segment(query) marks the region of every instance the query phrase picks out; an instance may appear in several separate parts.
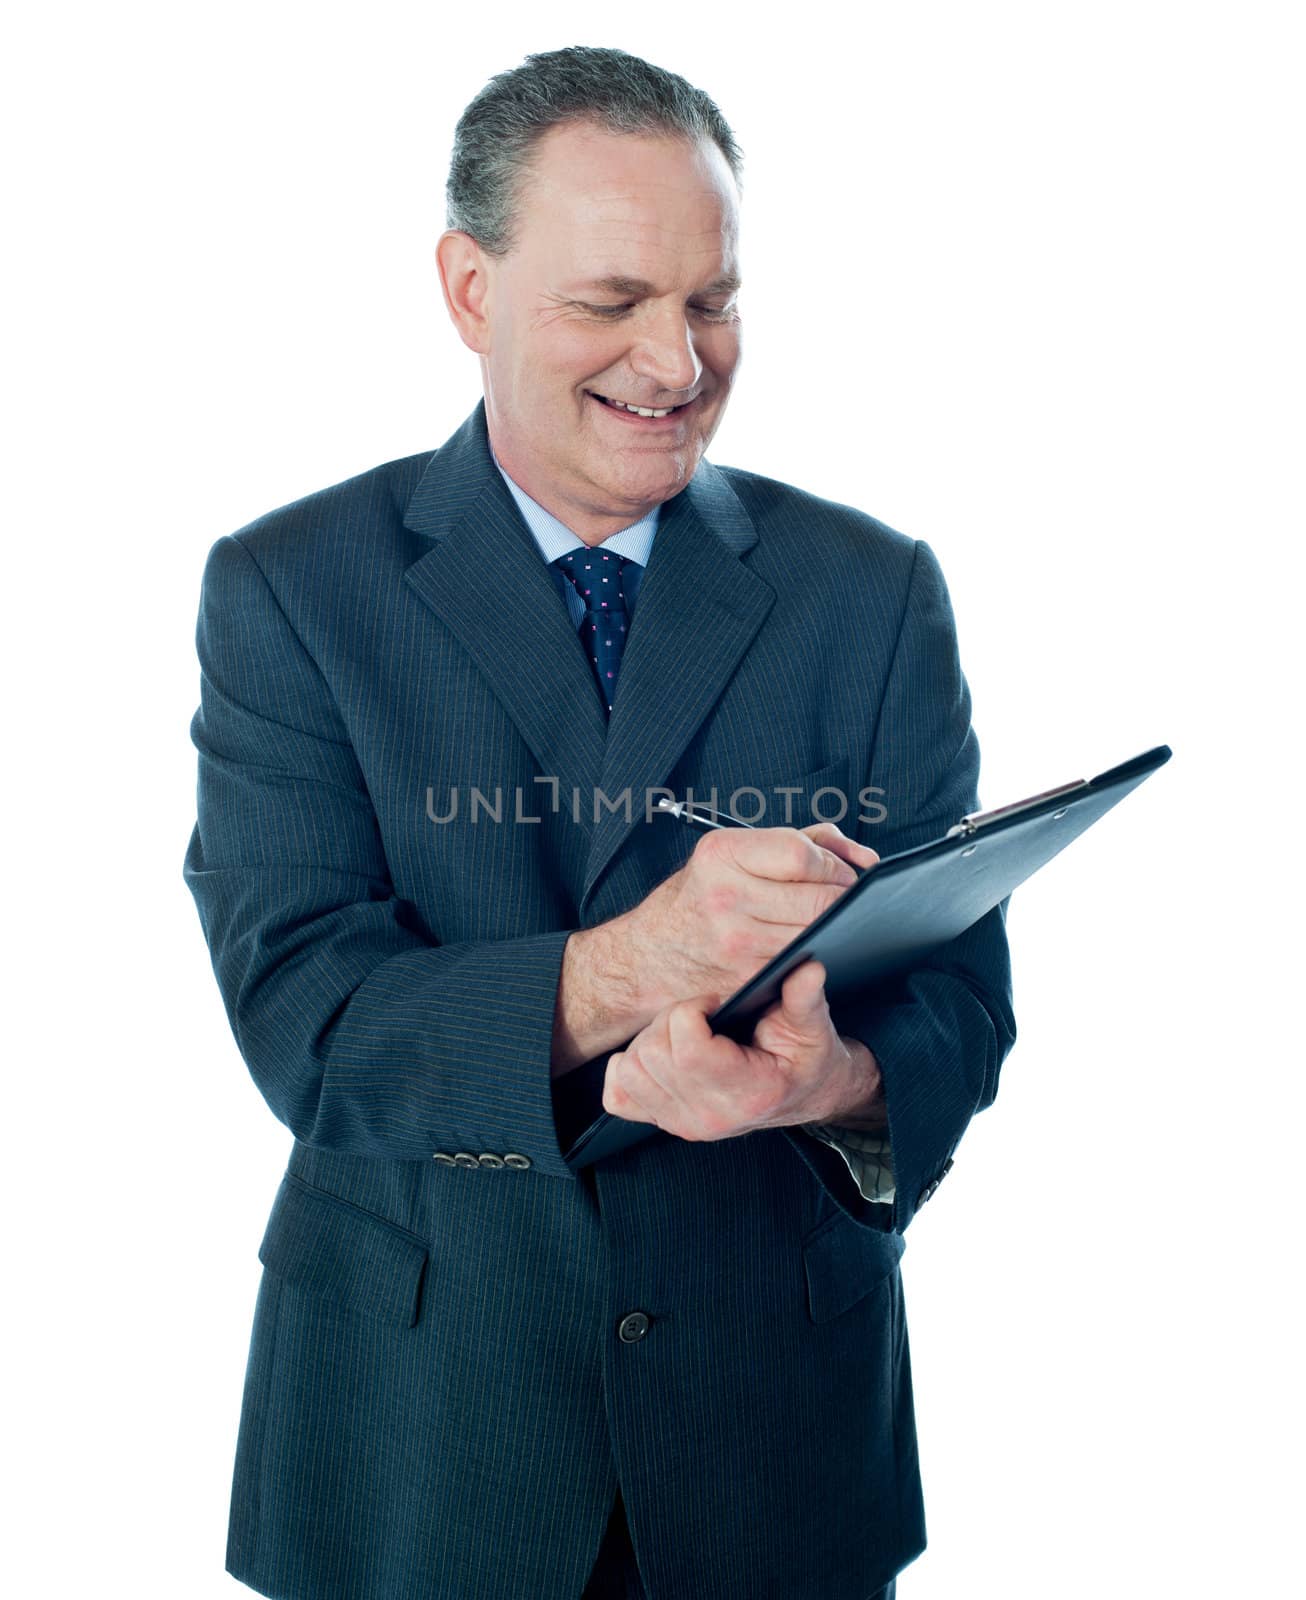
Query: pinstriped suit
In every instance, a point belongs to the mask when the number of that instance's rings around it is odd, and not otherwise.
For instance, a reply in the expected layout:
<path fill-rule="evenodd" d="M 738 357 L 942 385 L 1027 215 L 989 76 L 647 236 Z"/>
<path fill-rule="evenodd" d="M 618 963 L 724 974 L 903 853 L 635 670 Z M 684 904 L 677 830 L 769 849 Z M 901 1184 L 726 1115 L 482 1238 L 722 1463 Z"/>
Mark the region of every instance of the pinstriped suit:
<path fill-rule="evenodd" d="M 844 787 L 853 804 L 843 826 L 885 854 L 919 844 L 977 805 L 978 754 L 946 590 L 930 549 L 854 511 L 755 475 L 702 462 L 688 488 L 663 506 L 608 725 L 583 651 L 489 451 L 482 405 L 439 451 L 391 463 L 266 515 L 212 548 L 200 600 L 199 816 L 185 865 L 238 1046 L 267 1104 L 296 1136 L 266 1227 L 232 1490 L 227 1569 L 262 1594 L 304 1600 L 517 1596 L 575 1600 L 584 1588 L 619 1483 L 650 1600 L 863 1600 L 923 1549 L 924 1536 L 899 1259 L 915 1207 L 936 1187 L 973 1113 L 991 1102 L 1014 1031 L 1002 907 L 899 982 L 835 1004 L 835 1026 L 872 1047 L 884 1073 L 897 1187 L 893 1207 L 866 1202 L 837 1152 L 794 1128 L 699 1144 L 661 1136 L 576 1175 L 558 1147 L 549 1068 L 554 1001 L 567 934 L 627 910 L 689 856 L 697 832 L 641 810 L 646 788 L 760 789 Z M 431 795 L 541 794 L 534 823 L 432 822 Z M 497 559 L 508 626 L 478 610 L 478 571 Z M 634 815 L 586 813 L 594 788 L 635 793 Z M 859 787 L 878 786 L 885 822 L 854 825 Z"/>

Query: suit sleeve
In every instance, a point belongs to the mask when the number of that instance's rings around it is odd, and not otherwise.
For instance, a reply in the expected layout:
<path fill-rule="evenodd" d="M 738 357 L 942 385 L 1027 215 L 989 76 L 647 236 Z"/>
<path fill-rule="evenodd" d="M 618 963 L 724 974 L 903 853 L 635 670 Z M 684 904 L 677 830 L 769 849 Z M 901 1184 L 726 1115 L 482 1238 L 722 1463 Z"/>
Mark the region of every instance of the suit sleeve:
<path fill-rule="evenodd" d="M 903 1231 L 945 1176 L 972 1115 L 993 1103 L 1001 1065 L 1015 1039 L 1004 901 L 958 937 L 895 979 L 841 994 L 830 1005 L 836 1032 L 863 1040 L 878 1060 L 884 1083 L 894 1191 L 891 1223 L 882 1204 L 869 1204 L 835 1151 L 793 1129 L 794 1146 L 851 1215 L 869 1226 Z M 882 822 L 857 822 L 856 836 L 886 857 L 934 840 L 967 813 L 978 809 L 979 746 L 971 721 L 971 696 L 961 669 L 952 608 L 940 565 L 927 543 L 917 541 L 900 630 L 879 714 L 868 783 L 886 814 Z"/>
<path fill-rule="evenodd" d="M 362 771 L 326 680 L 288 620 L 254 558 L 236 535 L 215 544 L 205 568 L 197 632 L 202 698 L 190 729 L 198 754 L 197 819 L 184 864 L 235 1039 L 254 1081 L 274 1114 L 308 1145 L 365 1156 L 429 1161 L 437 1150 L 525 1154 L 539 1170 L 574 1179 L 559 1147 L 552 1106 L 550 1060 L 557 989 L 568 930 L 497 941 L 436 945 L 414 928 L 395 892 Z"/>

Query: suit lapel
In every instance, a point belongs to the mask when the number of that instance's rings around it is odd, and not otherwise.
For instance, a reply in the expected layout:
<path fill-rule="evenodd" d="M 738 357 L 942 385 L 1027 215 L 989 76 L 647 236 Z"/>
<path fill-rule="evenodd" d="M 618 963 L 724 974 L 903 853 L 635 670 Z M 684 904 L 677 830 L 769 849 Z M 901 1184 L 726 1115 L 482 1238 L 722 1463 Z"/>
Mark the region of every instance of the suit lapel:
<path fill-rule="evenodd" d="M 559 806 L 570 809 L 573 790 L 579 793 L 580 825 L 589 837 L 578 908 L 583 911 L 607 865 L 634 827 L 643 824 L 646 790 L 662 786 L 718 698 L 775 600 L 775 592 L 739 559 L 757 540 L 756 530 L 724 476 L 703 459 L 686 489 L 663 505 L 648 569 L 644 574 L 624 651 L 613 714 L 606 719 L 589 662 L 545 564 L 489 452 L 483 402 L 430 461 L 406 508 L 404 524 L 432 544 L 407 571 L 406 580 L 462 643 L 525 739 L 544 775 L 559 779 Z M 495 573 L 497 600 L 491 613 L 482 574 Z M 602 796 L 595 822 L 595 790 Z"/>
<path fill-rule="evenodd" d="M 609 805 L 630 793 L 631 820 L 627 821 L 624 808 L 601 811 L 591 841 L 583 890 L 587 900 L 616 851 L 645 816 L 646 791 L 663 785 L 722 692 L 774 602 L 776 593 L 738 558 L 757 541 L 753 525 L 722 474 L 703 459 L 686 489 L 662 506 L 648 569 L 644 574 L 624 651 L 599 784 Z"/>

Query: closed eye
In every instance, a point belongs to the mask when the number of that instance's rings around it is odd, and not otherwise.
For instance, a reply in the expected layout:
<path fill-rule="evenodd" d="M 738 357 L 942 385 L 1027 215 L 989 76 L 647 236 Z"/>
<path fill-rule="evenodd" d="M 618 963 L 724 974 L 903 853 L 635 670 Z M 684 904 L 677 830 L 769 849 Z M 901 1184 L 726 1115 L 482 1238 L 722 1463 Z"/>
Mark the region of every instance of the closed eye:
<path fill-rule="evenodd" d="M 584 304 L 585 309 L 608 320 L 616 320 L 633 309 L 636 303 L 623 303 L 612 305 L 602 305 Z M 709 321 L 727 320 L 733 313 L 734 306 L 718 308 L 703 306 L 695 306 L 690 308 Z"/>

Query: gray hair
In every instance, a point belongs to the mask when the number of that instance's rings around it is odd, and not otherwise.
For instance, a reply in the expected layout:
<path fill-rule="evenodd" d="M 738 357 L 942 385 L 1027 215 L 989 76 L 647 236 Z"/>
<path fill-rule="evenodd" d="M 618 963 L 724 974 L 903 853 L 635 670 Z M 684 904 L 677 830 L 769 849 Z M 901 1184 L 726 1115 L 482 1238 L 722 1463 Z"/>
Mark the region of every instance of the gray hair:
<path fill-rule="evenodd" d="M 493 257 L 505 256 L 514 245 L 520 185 L 537 142 L 552 127 L 569 122 L 590 122 L 611 133 L 676 135 L 694 143 L 708 138 L 721 149 L 740 192 L 743 156 L 728 125 L 712 98 L 682 77 L 618 49 L 576 46 L 527 56 L 521 66 L 495 75 L 466 107 L 457 125 L 446 191 L 446 226 L 469 234 Z"/>

